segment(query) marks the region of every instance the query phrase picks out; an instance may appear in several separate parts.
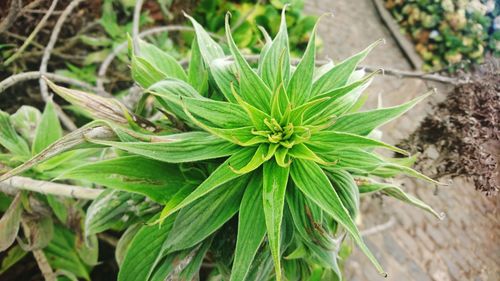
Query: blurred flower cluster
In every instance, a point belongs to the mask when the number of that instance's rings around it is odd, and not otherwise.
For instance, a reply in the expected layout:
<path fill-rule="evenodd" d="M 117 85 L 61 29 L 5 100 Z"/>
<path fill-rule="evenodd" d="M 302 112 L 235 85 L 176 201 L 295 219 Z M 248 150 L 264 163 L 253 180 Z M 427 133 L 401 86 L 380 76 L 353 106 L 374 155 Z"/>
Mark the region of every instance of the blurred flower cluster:
<path fill-rule="evenodd" d="M 415 43 L 417 51 L 424 60 L 424 70 L 429 71 L 447 69 L 453 71 L 460 67 L 464 67 L 471 63 L 481 63 L 489 51 L 496 57 L 500 56 L 500 5 L 498 0 L 385 0 L 385 5 L 399 24 L 403 33 L 407 34 Z"/>

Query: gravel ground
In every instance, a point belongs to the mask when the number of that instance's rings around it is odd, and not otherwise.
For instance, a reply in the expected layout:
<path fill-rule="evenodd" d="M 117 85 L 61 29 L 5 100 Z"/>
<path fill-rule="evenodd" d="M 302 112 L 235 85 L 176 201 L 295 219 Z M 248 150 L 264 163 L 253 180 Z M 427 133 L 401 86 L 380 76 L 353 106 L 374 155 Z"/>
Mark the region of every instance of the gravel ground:
<path fill-rule="evenodd" d="M 475 190 L 473 183 L 457 177 L 450 186 L 438 189 L 423 182 L 414 180 L 404 180 L 406 190 L 447 215 L 441 222 L 417 209 L 388 198 L 364 198 L 362 205 L 363 210 L 359 225 L 362 230 L 391 221 L 395 222 L 388 229 L 366 237 L 367 243 L 379 259 L 389 275 L 386 279 L 378 275 L 369 262 L 357 249 L 346 263 L 346 280 L 411 280 L 420 281 L 433 280 L 437 281 L 460 280 L 495 281 L 500 280 L 500 217 L 497 210 L 500 205 L 500 197 L 487 197 Z M 371 66 L 409 70 L 410 66 L 389 33 L 380 20 L 371 0 L 334 1 L 330 0 L 307 0 L 305 9 L 307 13 L 320 15 L 326 12 L 333 12 L 334 16 L 323 18 L 318 32 L 324 42 L 324 48 L 320 57 L 339 61 L 359 51 L 378 39 L 385 38 L 386 43 L 376 48 L 364 63 Z M 399 79 L 388 75 L 377 78 L 369 89 L 370 97 L 366 107 L 373 107 L 377 105 L 378 96 L 382 95 L 384 107 L 399 104 L 426 92 L 429 88 L 438 87 L 438 93 L 397 120 L 383 127 L 383 140 L 395 144 L 405 138 L 416 129 L 425 116 L 432 112 L 432 104 L 445 100 L 449 87 L 412 79 Z M 439 157 L 435 151 L 425 151 L 431 157 Z"/>

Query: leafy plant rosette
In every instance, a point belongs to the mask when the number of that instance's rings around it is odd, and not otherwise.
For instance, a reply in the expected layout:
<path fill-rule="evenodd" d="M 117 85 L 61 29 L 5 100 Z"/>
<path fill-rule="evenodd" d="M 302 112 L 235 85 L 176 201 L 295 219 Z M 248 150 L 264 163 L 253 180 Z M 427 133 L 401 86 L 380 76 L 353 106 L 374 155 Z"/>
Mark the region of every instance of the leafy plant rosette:
<path fill-rule="evenodd" d="M 226 16 L 227 49 L 217 44 L 195 20 L 189 17 L 196 31 L 190 62 L 187 72 L 170 56 L 151 44 L 139 40 L 137 50 L 130 50 L 132 78 L 146 90 L 135 112 L 131 112 L 117 101 L 48 83 L 55 92 L 70 102 L 84 109 L 97 120 L 61 139 L 31 160 L 1 176 L 0 180 L 27 170 L 51 154 L 77 148 L 70 140 L 78 136 L 85 141 L 85 145 L 107 147 L 108 159 L 86 164 L 60 175 L 58 179 L 85 181 L 110 188 L 92 203 L 87 212 L 86 225 L 104 225 L 94 231 L 105 231 L 117 216 L 115 208 L 109 206 L 110 200 L 119 205 L 135 205 L 112 194 L 118 191 L 144 196 L 164 206 L 146 225 L 132 224 L 120 241 L 119 253 L 123 253 L 118 280 L 165 280 L 168 276 L 190 281 L 200 270 L 203 259 L 211 265 L 207 278 L 221 278 L 225 280 L 329 280 L 342 279 L 337 254 L 344 237 L 349 236 L 366 255 L 381 274 L 385 274 L 380 265 L 363 241 L 355 222 L 358 213 L 360 195 L 379 192 L 419 207 L 439 217 L 429 206 L 385 180 L 401 173 L 435 183 L 435 181 L 409 167 L 414 158 L 389 158 L 378 155 L 373 148 L 385 149 L 405 155 L 403 150 L 370 137 L 372 131 L 407 111 L 428 95 L 422 96 L 398 106 L 358 112 L 360 97 L 377 72 L 366 75 L 356 67 L 379 42 L 335 65 L 315 66 L 315 31 L 311 36 L 304 55 L 296 67 L 291 62 L 285 15 L 283 12 L 278 33 L 274 39 L 268 37 L 255 69 L 236 47 Z M 152 122 L 138 115 L 150 99 L 167 118 Z M 126 222 L 130 217 L 120 216 Z"/>

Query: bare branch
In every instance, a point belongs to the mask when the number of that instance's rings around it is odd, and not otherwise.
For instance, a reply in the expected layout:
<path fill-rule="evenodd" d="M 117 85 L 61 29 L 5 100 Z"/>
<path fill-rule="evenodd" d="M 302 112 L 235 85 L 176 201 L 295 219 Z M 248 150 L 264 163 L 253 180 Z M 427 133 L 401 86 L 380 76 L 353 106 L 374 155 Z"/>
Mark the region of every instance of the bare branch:
<path fill-rule="evenodd" d="M 44 253 L 41 249 L 37 249 L 39 250 L 33 250 L 32 252 L 34 257 L 41 272 L 44 277 L 45 281 L 55 281 L 57 280 L 56 276 L 51 267 Z"/>
<path fill-rule="evenodd" d="M 41 20 L 37 25 L 26 41 L 23 44 L 15 53 L 4 62 L 4 65 L 7 66 L 20 56 L 21 54 L 27 47 L 43 27 L 54 10 L 57 4 L 58 0 L 53 0 L 51 5 L 47 11 L 47 12 Z"/>
<path fill-rule="evenodd" d="M 135 52 L 139 52 L 138 39 L 139 32 L 140 18 L 141 11 L 143 4 L 143 0 L 136 0 L 133 17 L 132 34 L 134 48 Z"/>
<path fill-rule="evenodd" d="M 395 218 L 393 217 L 391 217 L 388 221 L 382 224 L 377 225 L 371 228 L 364 230 L 363 230 L 359 233 L 363 236 L 367 236 L 375 234 L 386 230 L 392 227 L 396 222 Z"/>
<path fill-rule="evenodd" d="M 34 191 L 40 193 L 60 196 L 88 200 L 94 200 L 104 190 L 100 189 L 95 189 L 86 187 L 71 185 L 31 179 L 26 177 L 15 176 L 3 182 L 0 182 L 0 191 L 1 191 L 7 194 L 13 194 L 20 190 Z"/>
<path fill-rule="evenodd" d="M 74 0 L 66 7 L 61 15 L 58 19 L 52 31 L 49 42 L 45 48 L 42 58 L 40 68 L 40 72 L 43 76 L 47 71 L 47 65 L 55 45 L 64 22 L 71 13 L 75 7 L 77 7 L 83 0 Z M 42 97 L 45 102 L 48 100 L 49 96 L 48 88 L 46 82 L 40 78 L 39 81 L 40 85 L 40 89 Z"/>
<path fill-rule="evenodd" d="M 13 75 L 7 78 L 0 82 L 0 93 L 4 92 L 8 88 L 20 82 L 31 80 L 38 79 L 43 75 L 38 71 L 29 71 L 31 72 L 26 72 Z M 62 83 L 64 83 L 83 88 L 89 90 L 93 91 L 97 91 L 97 88 L 89 84 L 79 80 L 67 77 L 53 73 L 45 73 L 44 76 L 52 80 Z M 106 96 L 111 97 L 110 93 L 106 93 Z"/>

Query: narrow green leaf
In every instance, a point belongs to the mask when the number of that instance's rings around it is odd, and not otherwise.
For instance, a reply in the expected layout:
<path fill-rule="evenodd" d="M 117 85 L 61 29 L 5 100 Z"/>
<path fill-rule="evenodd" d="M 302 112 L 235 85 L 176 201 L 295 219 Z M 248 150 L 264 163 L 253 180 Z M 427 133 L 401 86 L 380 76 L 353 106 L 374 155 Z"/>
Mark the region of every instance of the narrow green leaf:
<path fill-rule="evenodd" d="M 173 207 L 167 215 L 168 216 L 172 214 L 202 197 L 224 184 L 242 175 L 234 173 L 233 168 L 240 169 L 247 164 L 247 162 L 255 152 L 255 149 L 249 148 L 241 149 L 230 157 L 223 163 L 201 184 L 188 196 L 181 202 L 177 206 Z"/>
<path fill-rule="evenodd" d="M 249 161 L 245 166 L 239 169 L 233 168 L 233 171 L 238 174 L 245 174 L 250 172 L 256 169 L 262 165 L 266 160 L 266 153 L 267 155 L 269 145 L 265 144 L 260 144 L 252 158 Z"/>
<path fill-rule="evenodd" d="M 286 9 L 285 7 L 282 11 L 280 27 L 278 32 L 276 36 L 272 42 L 269 48 L 265 53 L 262 64 L 262 71 L 261 75 L 263 80 L 268 86 L 271 89 L 275 89 L 277 85 L 275 85 L 278 73 L 280 73 L 284 76 L 282 78 L 278 78 L 283 80 L 285 85 L 287 85 L 290 73 L 290 60 L 288 36 L 286 22 L 286 17 L 285 13 Z M 284 63 L 280 64 L 280 57 L 283 55 L 282 59 Z M 279 70 L 282 66 L 283 70 Z"/>
<path fill-rule="evenodd" d="M 263 166 L 263 209 L 264 211 L 268 237 L 271 251 L 273 258 L 277 281 L 282 280 L 281 257 L 280 249 L 281 239 L 281 228 L 283 217 L 283 212 L 285 197 L 285 193 L 289 175 L 290 168 L 285 168 L 281 167 L 274 161 L 267 161 Z"/>
<path fill-rule="evenodd" d="M 19 245 L 16 245 L 11 248 L 8 251 L 5 255 L 0 266 L 0 275 L 1 275 L 14 265 L 25 257 L 28 252 L 24 251 Z"/>
<path fill-rule="evenodd" d="M 381 274 L 386 275 L 379 263 L 365 244 L 355 224 L 348 211 L 343 205 L 339 196 L 328 179 L 327 177 L 318 165 L 312 161 L 302 160 L 297 160 L 293 162 L 291 169 L 291 175 L 294 182 L 299 189 L 316 204 L 345 228 L 350 234 L 356 243 L 370 260 Z"/>
<path fill-rule="evenodd" d="M 187 132 L 167 136 L 155 139 L 156 142 L 121 142 L 97 140 L 94 139 L 88 140 L 94 143 L 110 146 L 160 161 L 172 163 L 176 163 L 193 162 L 202 160 L 218 158 L 230 155 L 237 151 L 237 146 L 220 138 L 204 132 Z"/>
<path fill-rule="evenodd" d="M 247 186 L 240 205 L 239 213 L 237 239 L 235 255 L 231 272 L 230 281 L 234 281 L 245 280 L 249 270 L 259 248 L 263 241 L 266 232 L 266 228 L 263 207 L 261 202 L 263 186 L 262 177 L 262 172 L 259 170 L 253 173 Z"/>
<path fill-rule="evenodd" d="M 50 99 L 46 104 L 40 123 L 36 130 L 35 136 L 32 147 L 32 151 L 33 155 L 37 154 L 57 140 L 62 137 L 63 133 L 53 102 Z"/>
<path fill-rule="evenodd" d="M 191 49 L 191 55 L 189 63 L 188 74 L 188 83 L 194 87 L 197 92 L 204 96 L 207 94 L 208 88 L 208 71 L 204 64 L 200 49 L 196 37 L 193 41 Z"/>
<path fill-rule="evenodd" d="M 359 188 L 359 192 L 363 194 L 369 193 L 380 192 L 388 196 L 392 197 L 426 211 L 433 215 L 438 219 L 442 219 L 443 215 L 438 213 L 431 207 L 419 199 L 405 192 L 399 187 L 393 184 L 381 183 L 371 180 L 365 178 L 361 178 Z"/>
<path fill-rule="evenodd" d="M 224 184 L 214 191 L 182 208 L 177 216 L 173 227 L 164 246 L 166 253 L 170 253 L 192 247 L 199 243 L 217 230 L 237 212 L 244 189 L 248 182 L 248 176 L 238 178 Z"/>
<path fill-rule="evenodd" d="M 162 255 L 162 246 L 166 240 L 175 220 L 175 216 L 168 218 L 160 228 L 158 225 L 144 225 L 138 232 L 133 239 L 129 247 L 119 271 L 118 276 L 118 281 L 125 281 L 148 280 Z"/>
<path fill-rule="evenodd" d="M 336 65 L 314 82 L 312 88 L 311 97 L 317 96 L 330 91 L 336 88 L 342 87 L 346 85 L 351 75 L 354 71 L 359 63 L 361 61 L 366 57 L 371 50 L 379 44 L 383 40 L 378 40 L 359 53 L 354 55 L 340 63 Z"/>
<path fill-rule="evenodd" d="M 398 106 L 385 108 L 362 112 L 347 114 L 339 118 L 336 123 L 331 126 L 331 129 L 337 131 L 351 133 L 364 136 L 369 134 L 372 130 L 396 118 L 404 113 L 434 92 L 432 91 L 428 93 Z"/>
<path fill-rule="evenodd" d="M 358 80 L 320 95 L 314 98 L 314 100 L 329 97 L 330 99 L 325 102 L 309 107 L 305 114 L 305 124 L 317 124 L 318 117 L 326 115 L 328 116 L 337 115 L 339 116 L 346 113 L 351 108 L 352 108 L 363 92 L 370 84 L 374 75 L 378 74 L 378 70 L 369 74 Z"/>
<path fill-rule="evenodd" d="M 329 172 L 328 175 L 343 205 L 348 211 L 353 220 L 355 220 L 359 212 L 360 196 L 360 192 L 352 175 L 345 171 L 340 169 L 336 169 Z"/>
<path fill-rule="evenodd" d="M 132 77 L 138 84 L 144 88 L 147 88 L 152 85 L 162 80 L 167 78 L 166 74 L 160 71 L 148 61 L 146 59 L 132 55 L 131 62 L 131 73 Z"/>
<path fill-rule="evenodd" d="M 84 226 L 85 236 L 93 235 L 110 229 L 116 226 L 119 230 L 124 225 L 130 224 L 147 215 L 158 211 L 160 207 L 147 199 L 146 197 L 135 193 L 125 192 L 118 190 L 108 189 L 103 192 L 94 200 L 92 202 L 88 208 L 84 222 Z"/>
<path fill-rule="evenodd" d="M 163 51 L 154 45 L 147 42 L 139 38 L 138 37 L 138 41 L 140 52 L 139 56 L 148 62 L 160 72 L 166 75 L 166 77 L 172 78 L 176 78 L 187 82 L 187 77 L 185 72 L 181 65 L 177 61 L 177 60 L 164 51 Z"/>
<path fill-rule="evenodd" d="M 26 141 L 22 137 L 18 135 L 10 122 L 8 114 L 0 110 L 0 144 L 12 153 L 18 156 L 22 156 L 27 157 L 31 156 L 30 150 Z"/>
<path fill-rule="evenodd" d="M 270 113 L 270 105 L 271 91 L 261 78 L 255 72 L 244 58 L 238 49 L 232 37 L 229 22 L 229 15 L 226 15 L 226 34 L 229 47 L 238 67 L 240 74 L 239 76 L 240 80 L 240 94 L 243 99 L 254 107 L 261 109 L 266 113 Z"/>
<path fill-rule="evenodd" d="M 361 136 L 354 134 L 342 132 L 328 131 L 321 131 L 313 134 L 310 139 L 307 143 L 315 152 L 319 153 L 324 152 L 328 152 L 339 149 L 353 147 L 360 148 L 379 147 L 384 148 L 400 153 L 404 155 L 408 155 L 408 153 L 402 149 L 396 147 L 377 140 L 372 139 L 367 137 Z"/>
<path fill-rule="evenodd" d="M 327 165 L 330 163 L 328 163 L 319 156 L 308 147 L 309 143 L 306 145 L 302 143 L 301 144 L 297 144 L 292 147 L 288 152 L 289 155 L 293 157 L 298 159 L 309 160 L 316 162 L 323 165 Z"/>
<path fill-rule="evenodd" d="M 59 178 L 81 180 L 125 191 L 132 192 L 144 195 L 159 203 L 165 203 L 174 195 L 178 188 L 186 181 L 181 172 L 178 165 L 162 162 L 139 156 L 126 156 L 107 160 L 100 161 L 83 165 L 75 168 L 60 176 Z"/>
<path fill-rule="evenodd" d="M 289 97 L 291 103 L 294 107 L 302 104 L 309 99 L 311 92 L 312 87 L 315 64 L 316 46 L 315 45 L 317 28 L 319 23 L 319 19 L 315 25 L 311 33 L 306 49 L 302 58 L 293 74 L 287 87 L 287 93 Z"/>

